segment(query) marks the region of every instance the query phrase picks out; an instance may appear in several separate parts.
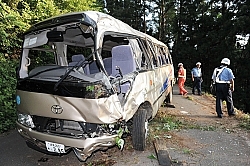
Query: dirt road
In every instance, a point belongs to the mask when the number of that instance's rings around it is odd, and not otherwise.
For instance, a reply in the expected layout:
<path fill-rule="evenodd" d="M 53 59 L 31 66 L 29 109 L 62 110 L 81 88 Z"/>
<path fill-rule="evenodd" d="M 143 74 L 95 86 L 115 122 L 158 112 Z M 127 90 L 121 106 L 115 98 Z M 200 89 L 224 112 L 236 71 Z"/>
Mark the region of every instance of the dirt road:
<path fill-rule="evenodd" d="M 224 115 L 222 119 L 218 118 L 215 111 L 215 100 L 212 96 L 202 95 L 204 96 L 189 95 L 186 97 L 174 95 L 174 103 L 177 108 L 167 108 L 168 114 L 175 115 L 178 119 L 194 126 L 195 129 L 188 128 L 183 130 L 170 132 L 171 138 L 166 140 L 169 153 L 173 161 L 177 161 L 173 165 L 215 166 L 245 166 L 250 165 L 250 133 L 238 127 L 239 121 L 234 117 L 228 117 L 225 107 L 223 111 Z M 174 94 L 179 94 L 177 89 L 175 86 Z"/>

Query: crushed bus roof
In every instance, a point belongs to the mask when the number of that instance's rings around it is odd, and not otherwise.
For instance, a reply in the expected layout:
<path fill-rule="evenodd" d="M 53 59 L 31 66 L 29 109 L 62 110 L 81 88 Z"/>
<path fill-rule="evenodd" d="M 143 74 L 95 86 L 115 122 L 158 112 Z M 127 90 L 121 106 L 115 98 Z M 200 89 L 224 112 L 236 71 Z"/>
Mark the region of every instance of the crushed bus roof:
<path fill-rule="evenodd" d="M 125 23 L 107 14 L 95 11 L 83 11 L 81 12 L 75 12 L 61 15 L 53 17 L 37 23 L 31 27 L 30 28 L 30 29 L 25 32 L 25 35 L 42 29 L 54 27 L 60 25 L 71 23 L 83 23 L 93 27 L 94 30 L 98 31 L 97 37 L 100 37 L 104 33 L 110 31 L 114 32 L 125 33 L 135 35 L 142 37 L 146 37 L 145 36 L 153 42 L 160 45 L 166 45 L 160 41 L 157 40 L 149 35 L 134 29 L 132 27 Z"/>

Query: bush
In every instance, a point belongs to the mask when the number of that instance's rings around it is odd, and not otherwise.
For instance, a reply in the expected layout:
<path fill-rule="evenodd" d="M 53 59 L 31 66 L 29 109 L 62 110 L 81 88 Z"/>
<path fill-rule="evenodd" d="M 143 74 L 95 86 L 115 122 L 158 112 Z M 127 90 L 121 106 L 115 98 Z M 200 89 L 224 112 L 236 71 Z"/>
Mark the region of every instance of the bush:
<path fill-rule="evenodd" d="M 0 81 L 0 90 L 1 88 L 0 95 L 0 133 L 7 131 L 10 129 L 14 128 L 15 125 L 16 115 L 15 93 L 16 85 L 16 71 L 17 61 L 15 60 L 7 60 L 4 58 L 2 54 L 0 54 L 0 76 L 1 74 Z"/>

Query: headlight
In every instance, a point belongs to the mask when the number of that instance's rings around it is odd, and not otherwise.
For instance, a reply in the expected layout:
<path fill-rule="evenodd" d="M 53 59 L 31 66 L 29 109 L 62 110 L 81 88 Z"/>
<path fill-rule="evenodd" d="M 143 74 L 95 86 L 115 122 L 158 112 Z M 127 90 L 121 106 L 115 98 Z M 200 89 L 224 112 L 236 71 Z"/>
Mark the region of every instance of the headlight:
<path fill-rule="evenodd" d="M 27 114 L 21 113 L 17 113 L 17 119 L 19 123 L 27 127 L 33 128 L 36 126 L 34 124 L 31 116 Z"/>

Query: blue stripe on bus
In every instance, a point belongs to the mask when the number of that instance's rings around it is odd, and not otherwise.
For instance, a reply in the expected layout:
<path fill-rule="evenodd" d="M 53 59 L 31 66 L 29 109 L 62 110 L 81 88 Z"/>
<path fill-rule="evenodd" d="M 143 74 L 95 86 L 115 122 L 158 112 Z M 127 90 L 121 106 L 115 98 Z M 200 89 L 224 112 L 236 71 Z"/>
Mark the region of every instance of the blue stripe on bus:
<path fill-rule="evenodd" d="M 165 90 L 169 85 L 169 78 L 168 76 L 163 84 L 162 89 L 161 87 L 160 93 L 164 92 Z"/>

